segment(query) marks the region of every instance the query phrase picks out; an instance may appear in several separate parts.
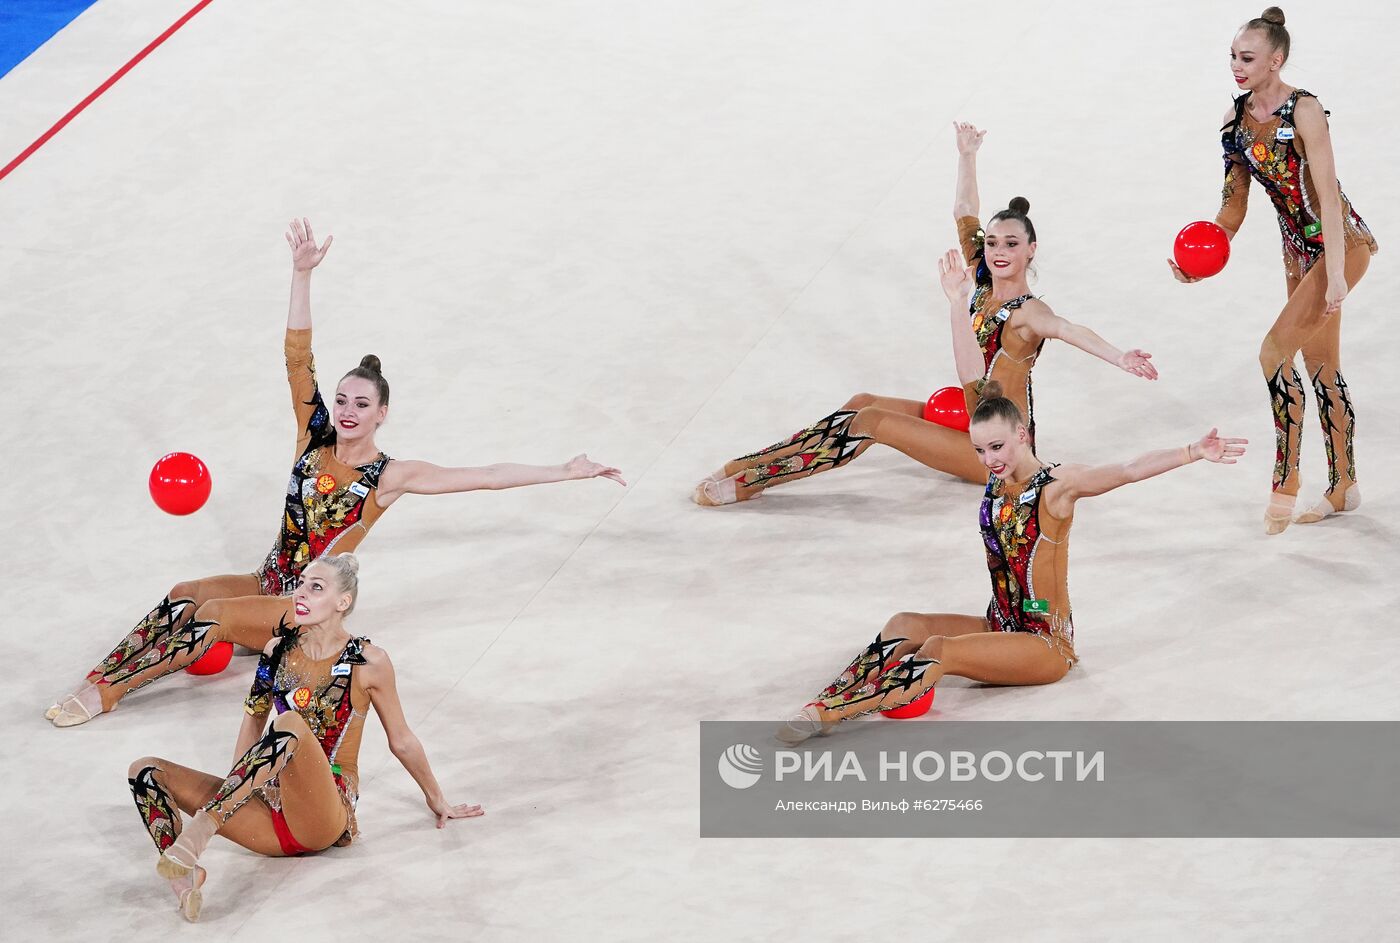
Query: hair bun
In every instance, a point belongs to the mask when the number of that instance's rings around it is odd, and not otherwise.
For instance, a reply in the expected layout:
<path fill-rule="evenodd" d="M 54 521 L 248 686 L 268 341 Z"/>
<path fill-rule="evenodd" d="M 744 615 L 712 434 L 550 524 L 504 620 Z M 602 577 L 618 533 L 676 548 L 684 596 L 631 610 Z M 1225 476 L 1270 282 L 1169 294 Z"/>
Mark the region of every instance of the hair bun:
<path fill-rule="evenodd" d="M 1004 394 L 1004 390 L 1002 385 L 999 381 L 993 380 L 987 380 L 984 384 L 979 396 L 980 401 L 986 401 L 1003 398 Z"/>
<path fill-rule="evenodd" d="M 375 355 L 371 354 L 367 354 L 360 360 L 360 367 L 377 374 L 382 374 L 382 365 L 380 359 Z"/>
<path fill-rule="evenodd" d="M 358 575 L 360 564 L 358 559 L 353 553 L 348 552 L 336 555 L 339 560 L 343 562 L 346 567 L 353 574 Z"/>
<path fill-rule="evenodd" d="M 1029 201 L 1025 197 L 1017 196 L 1012 199 L 1008 205 L 1008 209 L 1012 211 L 1023 215 L 1028 214 L 1030 207 Z"/>
<path fill-rule="evenodd" d="M 1265 9 L 1259 19 L 1281 26 L 1285 24 L 1285 15 L 1280 7 L 1272 6 Z"/>

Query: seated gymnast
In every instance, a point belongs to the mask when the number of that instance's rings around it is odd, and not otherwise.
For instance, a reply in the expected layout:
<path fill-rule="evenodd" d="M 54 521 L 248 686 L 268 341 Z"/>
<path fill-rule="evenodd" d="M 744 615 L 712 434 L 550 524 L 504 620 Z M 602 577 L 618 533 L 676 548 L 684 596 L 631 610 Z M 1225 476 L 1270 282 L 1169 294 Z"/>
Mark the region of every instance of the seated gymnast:
<path fill-rule="evenodd" d="M 292 856 L 349 844 L 358 834 L 355 811 L 358 794 L 357 758 L 365 720 L 372 705 L 385 728 L 391 752 L 418 784 L 439 829 L 452 819 L 482 816 L 480 805 L 452 804 L 445 798 L 417 736 L 408 728 L 397 692 L 394 669 L 386 651 L 350 634 L 344 624 L 357 601 L 358 563 L 352 554 L 320 557 L 305 568 L 293 596 L 295 623 L 265 646 L 248 698 L 231 771 L 223 778 L 148 755 L 131 764 L 128 781 L 141 819 L 160 853 L 156 871 L 169 882 L 186 920 L 198 920 L 207 873 L 198 860 L 213 837 L 218 834 L 261 855 Z"/>

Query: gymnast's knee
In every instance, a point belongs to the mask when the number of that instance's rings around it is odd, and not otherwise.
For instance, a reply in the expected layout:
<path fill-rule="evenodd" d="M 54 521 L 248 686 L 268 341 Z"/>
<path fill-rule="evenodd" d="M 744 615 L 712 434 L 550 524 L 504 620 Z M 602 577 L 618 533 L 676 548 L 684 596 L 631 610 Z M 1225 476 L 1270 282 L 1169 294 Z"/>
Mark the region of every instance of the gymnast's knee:
<path fill-rule="evenodd" d="M 879 441 L 879 427 L 884 417 L 888 415 L 890 411 L 874 406 L 865 406 L 858 409 L 855 416 L 852 420 L 849 428 L 852 435 L 868 437 Z"/>
<path fill-rule="evenodd" d="M 899 612 L 889 618 L 881 632 L 881 637 L 888 641 L 897 638 L 908 638 L 912 632 L 916 630 L 918 623 L 918 614 L 911 612 Z"/>
<path fill-rule="evenodd" d="M 298 737 L 309 731 L 309 727 L 300 714 L 293 710 L 287 710 L 277 715 L 271 725 L 272 729 L 281 732 L 291 733 Z"/>
<path fill-rule="evenodd" d="M 1272 335 L 1268 335 L 1262 342 L 1259 353 L 1259 363 L 1266 378 L 1272 377 L 1290 358 L 1280 350 Z"/>
<path fill-rule="evenodd" d="M 173 586 L 168 593 L 168 597 L 171 601 L 184 600 L 191 600 L 197 598 L 198 588 L 198 581 L 181 581 Z"/>
<path fill-rule="evenodd" d="M 131 763 L 128 770 L 128 779 L 136 779 L 143 770 L 153 767 L 159 769 L 165 761 L 160 758 L 152 756 L 145 756 Z"/>
<path fill-rule="evenodd" d="M 220 624 L 224 621 L 228 600 L 224 599 L 214 599 L 205 602 L 197 607 L 193 617 L 196 621 L 214 623 L 209 629 L 209 633 L 217 633 Z"/>
<path fill-rule="evenodd" d="M 945 636 L 931 636 L 918 649 L 917 658 L 936 661 L 941 663 L 943 659 L 944 647 L 946 640 Z"/>
<path fill-rule="evenodd" d="M 877 397 L 873 394 L 862 392 L 851 396 L 843 407 L 844 410 L 859 410 L 871 406 L 877 401 Z"/>

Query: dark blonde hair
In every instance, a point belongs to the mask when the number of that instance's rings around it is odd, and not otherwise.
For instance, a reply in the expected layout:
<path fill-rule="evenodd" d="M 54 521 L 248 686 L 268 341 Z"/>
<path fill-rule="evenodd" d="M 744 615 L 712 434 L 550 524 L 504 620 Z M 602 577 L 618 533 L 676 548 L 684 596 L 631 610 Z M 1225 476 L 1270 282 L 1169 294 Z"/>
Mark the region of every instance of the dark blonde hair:
<path fill-rule="evenodd" d="M 998 381 L 988 380 L 984 384 L 979 395 L 979 401 L 974 410 L 970 419 L 970 423 L 979 423 L 1001 419 L 1013 426 L 1024 425 L 1025 421 L 1018 406 L 1004 395 L 1003 387 Z"/>
<path fill-rule="evenodd" d="M 360 365 L 345 374 L 342 380 L 352 377 L 361 378 L 367 380 L 375 385 L 379 400 L 379 405 L 388 406 L 390 392 L 388 383 L 382 374 L 382 365 L 380 360 L 376 355 L 368 354 L 362 358 Z"/>
<path fill-rule="evenodd" d="M 343 615 L 350 615 L 357 602 L 359 562 L 353 553 L 342 553 L 340 554 L 323 556 L 315 560 L 312 565 L 321 564 L 335 571 L 337 587 L 342 592 L 349 593 L 352 602 Z"/>
<path fill-rule="evenodd" d="M 1276 51 L 1281 50 L 1283 55 L 1283 61 L 1287 62 L 1289 56 L 1291 43 L 1290 35 L 1285 26 L 1285 15 L 1280 8 L 1272 6 L 1265 9 L 1261 15 L 1248 21 L 1242 29 L 1248 31 L 1256 30 L 1264 33 L 1271 49 Z"/>

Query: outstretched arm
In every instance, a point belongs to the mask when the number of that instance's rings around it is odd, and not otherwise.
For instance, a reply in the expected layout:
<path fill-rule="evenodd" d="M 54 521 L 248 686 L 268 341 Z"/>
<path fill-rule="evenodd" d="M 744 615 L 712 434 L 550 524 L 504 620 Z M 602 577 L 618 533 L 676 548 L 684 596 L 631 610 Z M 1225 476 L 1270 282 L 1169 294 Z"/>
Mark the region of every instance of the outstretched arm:
<path fill-rule="evenodd" d="M 985 372 L 984 358 L 971 326 L 971 320 L 968 315 L 968 303 L 974 280 L 974 267 L 964 267 L 962 258 L 957 250 L 949 250 L 939 261 L 940 283 L 949 302 L 950 324 L 955 365 L 960 384 L 964 386 L 982 379 Z"/>
<path fill-rule="evenodd" d="M 321 248 L 316 246 L 309 219 L 303 218 L 299 220 L 292 220 L 285 236 L 292 251 L 293 269 L 287 326 L 288 330 L 306 330 L 312 327 L 310 307 L 310 282 L 312 270 L 323 260 L 333 241 L 333 236 L 328 236 Z"/>
<path fill-rule="evenodd" d="M 443 828 L 449 819 L 481 816 L 484 812 L 480 805 L 452 805 L 446 800 L 431 768 L 421 742 L 407 725 L 397 691 L 394 670 L 386 652 L 371 645 L 365 651 L 364 681 L 373 706 L 385 728 L 391 752 L 420 787 L 427 805 L 437 819 L 437 828 Z"/>
<path fill-rule="evenodd" d="M 953 213 L 955 219 L 971 216 L 978 217 L 980 206 L 976 174 L 976 155 L 986 132 L 979 130 L 970 123 L 954 122 L 955 135 L 959 158 Z"/>
<path fill-rule="evenodd" d="M 1139 349 L 1123 351 L 1110 344 L 1090 328 L 1069 321 L 1057 315 L 1043 302 L 1033 301 L 1021 307 L 1019 314 L 1020 323 L 1040 336 L 1059 339 L 1085 352 L 1136 376 L 1155 381 L 1158 375 L 1156 368 L 1151 362 L 1151 354 Z"/>
<path fill-rule="evenodd" d="M 1295 108 L 1297 134 L 1302 138 L 1305 152 L 1312 166 L 1311 172 L 1320 205 L 1323 243 L 1334 250 L 1323 253 L 1327 273 L 1326 313 L 1331 314 L 1339 310 L 1348 290 L 1345 275 L 1345 247 L 1340 196 L 1333 150 L 1325 112 L 1316 98 L 1303 98 Z"/>
<path fill-rule="evenodd" d="M 579 455 L 564 464 L 547 466 L 501 463 L 478 467 L 444 467 L 422 461 L 393 461 L 386 467 L 380 485 L 379 502 L 386 506 L 403 494 L 441 494 L 483 490 L 500 490 L 522 486 L 601 477 L 626 485 L 619 470 L 589 460 L 586 455 Z"/>
<path fill-rule="evenodd" d="M 1068 516 L 1074 502 L 1080 498 L 1100 495 L 1128 484 L 1145 480 L 1202 459 L 1213 463 L 1234 464 L 1244 454 L 1248 439 L 1219 437 L 1217 429 L 1213 428 L 1199 440 L 1188 445 L 1148 452 L 1127 462 L 1095 466 L 1075 465 L 1063 466 L 1055 472 L 1055 479 L 1063 484 L 1052 500 L 1051 512 L 1060 517 Z"/>

